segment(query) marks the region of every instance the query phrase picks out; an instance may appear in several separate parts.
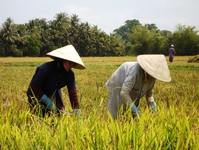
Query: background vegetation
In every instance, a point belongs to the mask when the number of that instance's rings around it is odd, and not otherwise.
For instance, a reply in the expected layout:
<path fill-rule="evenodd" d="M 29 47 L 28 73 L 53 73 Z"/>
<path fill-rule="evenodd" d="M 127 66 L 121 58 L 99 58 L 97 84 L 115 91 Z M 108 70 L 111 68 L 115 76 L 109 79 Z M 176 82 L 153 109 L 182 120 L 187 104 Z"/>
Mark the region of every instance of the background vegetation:
<path fill-rule="evenodd" d="M 70 16 L 66 13 L 57 13 L 54 20 L 47 21 L 45 18 L 41 19 L 33 19 L 24 24 L 16 24 L 10 17 L 5 21 L 0 28 L 0 56 L 39 56 L 45 56 L 46 53 L 57 48 L 70 44 L 74 45 L 81 56 L 117 56 L 132 55 L 156 53 L 168 54 L 168 49 L 171 44 L 175 44 L 176 54 L 180 56 L 199 54 L 199 37 L 198 32 L 194 27 L 182 25 L 178 25 L 173 33 L 171 31 L 163 30 L 159 30 L 155 24 L 146 24 L 142 25 L 138 20 L 134 19 L 125 21 L 124 25 L 115 29 L 112 33 L 108 34 L 104 32 L 95 25 L 91 25 L 87 22 L 81 22 L 77 15 L 72 15 Z"/>
<path fill-rule="evenodd" d="M 179 57 L 175 57 L 173 63 L 168 63 L 172 79 L 171 83 L 166 83 L 157 81 L 155 88 L 155 96 L 158 112 L 156 116 L 148 110 L 144 98 L 142 98 L 139 108 L 142 114 L 141 118 L 133 120 L 130 112 L 117 120 L 113 121 L 110 117 L 107 110 L 107 101 L 108 95 L 105 83 L 116 68 L 122 63 L 126 61 L 135 61 L 137 57 L 128 57 L 84 57 L 83 60 L 86 66 L 85 70 L 75 70 L 79 98 L 81 105 L 81 119 L 68 115 L 59 117 L 55 116 L 47 117 L 42 119 L 30 113 L 25 92 L 26 92 L 30 80 L 35 71 L 36 67 L 44 62 L 52 60 L 49 58 L 28 57 L 20 58 L 0 58 L 0 121 L 1 130 L 0 131 L 0 149 L 31 150 L 51 149 L 53 150 L 58 149 L 62 150 L 75 149 L 79 150 L 86 149 L 115 149 L 123 150 L 132 149 L 136 150 L 141 149 L 166 149 L 170 150 L 174 149 L 179 150 L 185 149 L 198 150 L 199 132 L 199 117 L 198 113 L 199 109 L 199 63 L 187 63 L 189 56 Z M 69 101 L 66 88 L 62 90 L 67 112 L 72 112 Z"/>

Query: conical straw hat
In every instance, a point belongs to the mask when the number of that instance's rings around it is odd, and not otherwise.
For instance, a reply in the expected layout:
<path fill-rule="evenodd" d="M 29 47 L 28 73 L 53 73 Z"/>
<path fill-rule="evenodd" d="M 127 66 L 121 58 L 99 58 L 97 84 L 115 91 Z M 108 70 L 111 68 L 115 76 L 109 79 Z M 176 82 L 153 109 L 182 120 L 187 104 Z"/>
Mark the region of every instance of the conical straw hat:
<path fill-rule="evenodd" d="M 59 58 L 61 59 L 70 61 L 75 63 L 78 64 L 73 67 L 73 68 L 80 69 L 85 69 L 85 66 L 76 50 L 75 49 L 72 45 L 69 45 L 62 47 L 52 51 L 46 54 L 46 55 L 51 57 L 52 58 Z"/>
<path fill-rule="evenodd" d="M 137 58 L 139 64 L 143 69 L 145 71 L 150 75 L 156 79 L 162 81 L 166 82 L 170 82 L 171 81 L 170 72 L 168 68 L 168 67 L 165 56 L 161 54 L 157 54 L 155 55 L 139 55 Z"/>

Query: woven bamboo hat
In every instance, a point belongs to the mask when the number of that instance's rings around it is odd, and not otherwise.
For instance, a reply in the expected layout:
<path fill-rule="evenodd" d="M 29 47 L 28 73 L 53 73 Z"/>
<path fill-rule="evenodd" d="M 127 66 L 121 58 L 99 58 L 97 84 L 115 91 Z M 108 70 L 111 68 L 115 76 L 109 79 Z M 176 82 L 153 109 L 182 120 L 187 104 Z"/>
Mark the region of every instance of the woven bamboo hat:
<path fill-rule="evenodd" d="M 152 55 L 152 54 L 150 55 L 139 55 L 137 58 L 139 64 L 143 69 L 145 71 L 150 75 L 156 79 L 162 81 L 166 82 L 170 82 L 171 81 L 170 72 L 168 68 L 168 67 L 165 56 L 161 54 Z"/>
<path fill-rule="evenodd" d="M 76 63 L 75 67 L 74 65 L 73 68 L 80 69 L 85 69 L 85 66 L 76 50 L 72 45 L 68 45 L 63 47 L 62 47 L 52 51 L 46 54 L 48 56 L 54 59 L 55 58 L 57 58 L 70 61 Z"/>

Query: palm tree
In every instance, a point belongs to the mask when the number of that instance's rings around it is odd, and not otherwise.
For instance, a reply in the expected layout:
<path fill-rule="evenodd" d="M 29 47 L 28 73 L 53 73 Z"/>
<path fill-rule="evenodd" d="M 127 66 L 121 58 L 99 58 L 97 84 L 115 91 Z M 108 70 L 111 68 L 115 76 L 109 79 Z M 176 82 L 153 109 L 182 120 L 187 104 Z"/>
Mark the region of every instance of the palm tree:
<path fill-rule="evenodd" d="M 51 23 L 51 34 L 55 34 L 54 35 L 53 39 L 57 46 L 60 47 L 69 43 L 68 38 L 69 31 L 68 31 L 70 27 L 70 19 L 66 13 L 60 13 L 55 16 L 56 19 L 49 23 Z"/>
<path fill-rule="evenodd" d="M 18 25 L 14 23 L 12 19 L 10 17 L 6 19 L 5 23 L 3 23 L 1 33 L 0 32 L 1 41 L 4 43 L 0 46 L 4 47 L 5 53 L 4 51 L 5 56 L 12 56 L 13 52 L 16 48 L 17 47 L 12 45 L 16 45 L 16 41 L 18 41 L 20 37 L 18 33 Z"/>
<path fill-rule="evenodd" d="M 39 22 L 38 19 L 33 19 L 35 20 L 29 20 L 29 21 L 26 25 L 26 27 L 28 31 L 30 36 L 35 37 L 33 38 L 41 39 L 41 27 Z"/>
<path fill-rule="evenodd" d="M 80 28 L 79 21 L 80 20 L 77 15 L 72 15 L 70 19 L 70 27 L 68 35 L 69 43 L 70 44 L 74 45 L 74 47 L 78 47 L 79 39 L 80 41 L 79 36 L 79 32 Z"/>
<path fill-rule="evenodd" d="M 79 28 L 78 35 L 78 43 L 76 47 L 76 48 L 78 52 L 81 56 L 88 56 L 89 54 L 89 52 L 87 50 L 91 40 L 91 33 L 90 28 L 91 28 L 88 23 L 88 22 L 84 23 L 81 23 Z"/>

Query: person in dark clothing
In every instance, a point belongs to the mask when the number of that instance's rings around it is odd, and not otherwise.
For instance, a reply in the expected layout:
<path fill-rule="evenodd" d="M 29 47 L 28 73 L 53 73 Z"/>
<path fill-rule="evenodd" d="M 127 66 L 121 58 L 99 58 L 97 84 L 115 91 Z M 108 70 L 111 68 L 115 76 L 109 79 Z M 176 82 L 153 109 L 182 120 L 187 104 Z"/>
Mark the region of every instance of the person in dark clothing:
<path fill-rule="evenodd" d="M 174 57 L 175 53 L 174 45 L 172 44 L 170 48 L 169 49 L 169 61 L 172 62 L 173 62 Z"/>
<path fill-rule="evenodd" d="M 59 113 L 63 112 L 64 114 L 65 110 L 65 107 L 63 101 L 61 92 L 61 88 L 65 87 L 66 86 L 67 87 L 71 106 L 76 115 L 80 113 L 79 108 L 80 110 L 77 93 L 74 71 L 73 73 L 72 68 L 81 69 L 85 69 L 85 67 L 80 57 L 73 46 L 69 45 L 52 51 L 46 54 L 55 60 L 49 62 L 47 62 L 37 67 L 36 71 L 31 81 L 27 91 L 28 101 L 30 105 L 30 109 L 34 111 L 41 110 L 41 116 L 45 116 L 46 113 L 50 114 L 49 112 Z M 40 107 L 37 109 L 39 107 L 35 107 L 36 105 Z"/>

